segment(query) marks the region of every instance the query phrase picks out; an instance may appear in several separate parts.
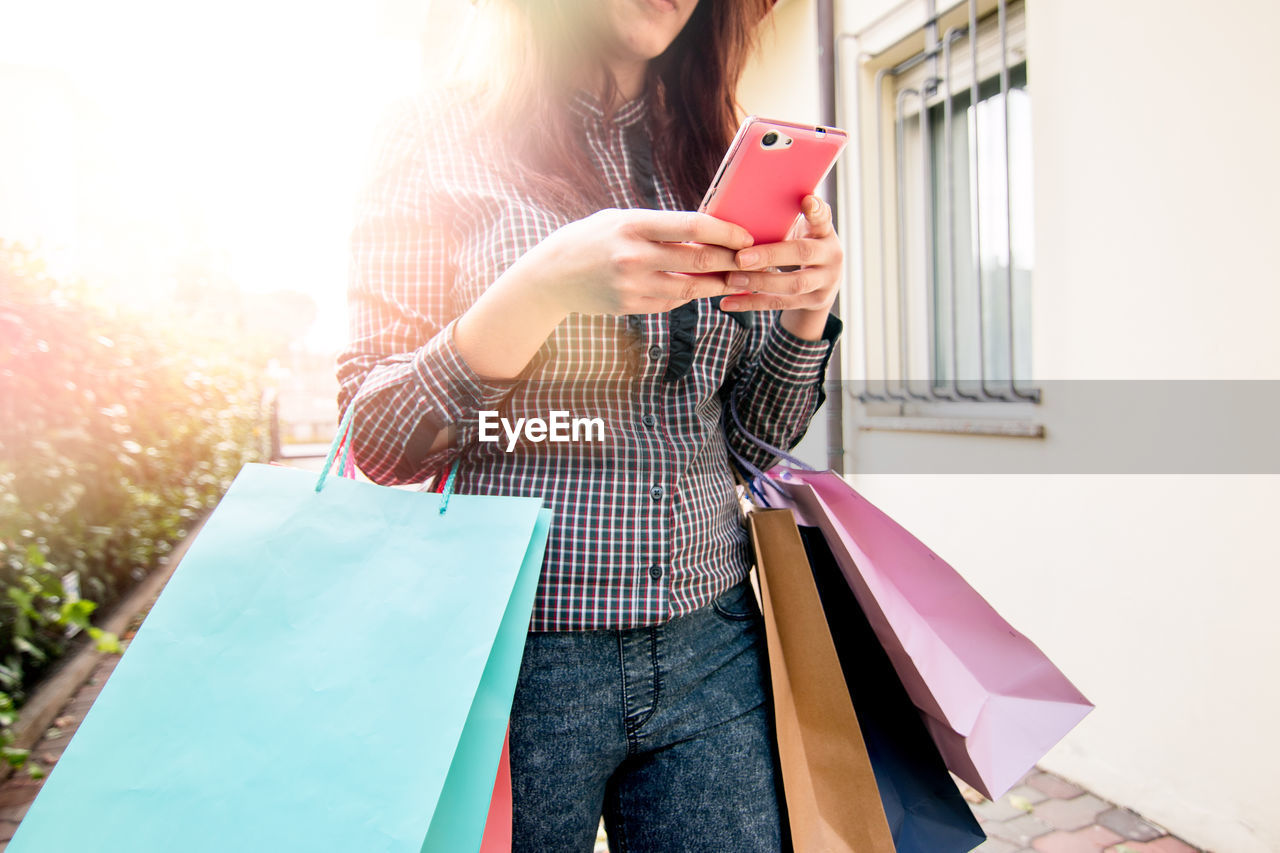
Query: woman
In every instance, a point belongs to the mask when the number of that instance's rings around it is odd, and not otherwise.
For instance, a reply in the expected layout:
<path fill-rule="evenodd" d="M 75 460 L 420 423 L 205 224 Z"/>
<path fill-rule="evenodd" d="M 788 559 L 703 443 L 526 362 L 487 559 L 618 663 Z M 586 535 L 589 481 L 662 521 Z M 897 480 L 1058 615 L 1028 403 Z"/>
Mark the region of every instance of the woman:
<path fill-rule="evenodd" d="M 767 0 L 492 0 L 505 30 L 487 81 L 405 103 L 386 124 L 353 235 L 352 342 L 339 360 L 340 406 L 355 406 L 352 452 L 360 467 L 378 483 L 415 483 L 458 463 L 457 492 L 540 496 L 555 513 L 511 717 L 515 850 L 589 852 L 602 812 L 614 852 L 699 849 L 778 851 L 783 842 L 760 614 L 746 578 L 752 560 L 726 447 L 763 466 L 773 463 L 724 419 L 724 401 L 735 392 L 745 427 L 774 446 L 794 447 L 823 400 L 822 377 L 840 322 L 830 315 L 843 259 L 826 204 L 810 196 L 792 241 L 754 247 L 744 229 L 693 211 L 737 128 L 734 92 L 755 28 L 769 10 Z M 555 410 L 602 423 L 602 440 L 480 440 L 480 417 L 551 419 Z"/>

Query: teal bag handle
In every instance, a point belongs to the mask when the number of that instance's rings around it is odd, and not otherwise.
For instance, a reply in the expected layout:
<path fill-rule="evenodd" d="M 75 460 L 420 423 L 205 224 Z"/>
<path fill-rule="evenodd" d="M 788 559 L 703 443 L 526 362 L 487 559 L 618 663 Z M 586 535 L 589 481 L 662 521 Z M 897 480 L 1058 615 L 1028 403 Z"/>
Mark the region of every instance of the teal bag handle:
<path fill-rule="evenodd" d="M 351 444 L 349 436 L 354 409 L 354 402 L 348 406 L 341 420 L 315 487 L 317 493 L 321 491 L 333 465 L 334 460 L 340 448 L 343 452 L 340 466 L 340 470 L 346 470 L 348 464 Z M 461 458 L 454 461 L 444 485 L 439 513 L 442 515 L 446 512 L 449 500 L 453 490 Z"/>
<path fill-rule="evenodd" d="M 450 497 L 453 492 L 455 482 L 459 467 L 460 458 L 456 459 L 451 467 L 442 492 L 442 500 L 439 512 L 442 516 L 445 513 Z"/>
<path fill-rule="evenodd" d="M 321 491 L 333 464 L 334 459 L 340 447 L 345 447 L 341 465 L 345 470 L 350 449 L 350 442 L 346 440 L 349 431 L 354 409 L 354 404 L 348 406 L 341 420 L 315 487 L 316 493 Z"/>

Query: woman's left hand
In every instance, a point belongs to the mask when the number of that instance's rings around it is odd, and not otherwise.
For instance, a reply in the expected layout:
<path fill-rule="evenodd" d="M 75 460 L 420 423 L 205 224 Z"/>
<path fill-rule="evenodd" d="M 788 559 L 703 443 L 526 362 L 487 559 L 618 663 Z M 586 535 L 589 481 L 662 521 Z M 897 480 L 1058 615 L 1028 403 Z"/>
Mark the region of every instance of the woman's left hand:
<path fill-rule="evenodd" d="M 839 291 L 844 251 L 832 225 L 830 205 L 815 195 L 807 195 L 802 202 L 802 217 L 786 241 L 752 246 L 735 253 L 741 271 L 728 274 L 728 284 L 744 292 L 725 295 L 720 304 L 722 310 L 782 310 L 780 320 L 786 329 L 802 339 L 816 340 L 820 338 L 830 309 Z M 797 266 L 801 268 L 789 272 L 773 271 L 770 267 Z"/>

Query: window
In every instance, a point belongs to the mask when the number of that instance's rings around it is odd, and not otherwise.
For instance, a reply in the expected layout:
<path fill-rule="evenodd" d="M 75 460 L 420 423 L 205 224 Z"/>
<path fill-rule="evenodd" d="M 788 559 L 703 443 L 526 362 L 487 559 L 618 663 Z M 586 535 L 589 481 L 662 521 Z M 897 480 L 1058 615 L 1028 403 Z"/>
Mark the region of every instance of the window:
<path fill-rule="evenodd" d="M 1033 269 L 1030 105 L 1023 33 L 1023 4 L 999 2 L 987 17 L 978 18 L 978 0 L 971 0 L 940 16 L 931 2 L 921 3 L 926 22 L 914 35 L 868 58 L 857 71 L 871 95 L 860 99 L 852 132 L 860 142 L 853 198 L 861 213 L 850 257 L 860 264 L 853 314 L 861 313 L 862 349 L 852 375 L 863 375 L 862 401 L 947 403 L 1039 401 L 1031 380 L 1031 274 Z"/>

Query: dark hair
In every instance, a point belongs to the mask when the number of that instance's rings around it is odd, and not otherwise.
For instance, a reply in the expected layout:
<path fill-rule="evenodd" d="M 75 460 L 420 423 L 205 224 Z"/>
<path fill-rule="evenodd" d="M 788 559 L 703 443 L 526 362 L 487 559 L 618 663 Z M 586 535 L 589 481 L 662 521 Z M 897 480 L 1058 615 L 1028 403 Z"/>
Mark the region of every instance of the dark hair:
<path fill-rule="evenodd" d="M 482 91 L 484 123 L 503 135 L 509 158 L 505 168 L 519 184 L 541 201 L 583 215 L 609 205 L 600 176 L 578 142 L 569 105 L 577 81 L 571 77 L 593 49 L 588 7 L 600 0 L 498 0 L 503 26 L 503 52 L 509 65 L 489 78 Z M 666 51 L 649 63 L 646 93 L 650 100 L 656 158 L 663 162 L 677 198 L 691 210 L 698 204 L 735 133 L 741 115 L 734 95 L 758 25 L 773 5 L 772 0 L 700 0 L 687 23 Z M 612 76 L 602 67 L 603 103 L 612 103 L 618 90 Z"/>

